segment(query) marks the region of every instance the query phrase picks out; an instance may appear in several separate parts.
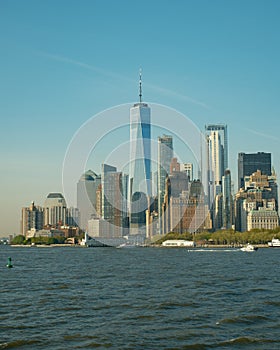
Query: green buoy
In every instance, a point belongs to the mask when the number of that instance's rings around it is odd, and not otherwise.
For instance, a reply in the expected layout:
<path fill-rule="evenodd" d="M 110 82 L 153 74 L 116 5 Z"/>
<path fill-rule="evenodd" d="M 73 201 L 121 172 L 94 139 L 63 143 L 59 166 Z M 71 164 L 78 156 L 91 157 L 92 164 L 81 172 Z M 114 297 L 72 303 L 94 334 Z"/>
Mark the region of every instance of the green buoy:
<path fill-rule="evenodd" d="M 6 267 L 8 268 L 12 268 L 13 267 L 12 262 L 12 261 L 11 257 L 8 257 L 8 259 Z"/>

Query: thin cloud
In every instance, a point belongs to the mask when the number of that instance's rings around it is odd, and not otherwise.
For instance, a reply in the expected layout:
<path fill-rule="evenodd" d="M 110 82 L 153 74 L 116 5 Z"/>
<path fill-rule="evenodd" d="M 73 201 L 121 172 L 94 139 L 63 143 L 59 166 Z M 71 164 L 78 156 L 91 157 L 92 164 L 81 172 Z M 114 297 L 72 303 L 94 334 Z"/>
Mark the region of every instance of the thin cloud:
<path fill-rule="evenodd" d="M 187 95 L 181 94 L 175 91 L 157 86 L 148 84 L 144 84 L 147 86 L 165 95 L 170 95 L 175 97 L 192 103 L 200 106 L 206 109 L 210 110 L 211 108 L 203 102 L 197 100 Z"/>
<path fill-rule="evenodd" d="M 105 70 L 96 66 L 90 65 L 81 61 L 75 60 L 64 56 L 42 52 L 37 52 L 39 55 L 56 61 L 70 64 L 92 71 L 93 71 L 102 75 L 103 75 L 115 78 L 127 80 L 132 81 L 134 81 L 122 75 L 116 74 L 107 70 Z"/>
<path fill-rule="evenodd" d="M 272 135 L 263 133 L 256 130 L 246 128 L 244 129 L 258 136 L 268 138 L 274 141 L 278 141 L 279 143 L 279 138 L 276 137 Z"/>
<path fill-rule="evenodd" d="M 120 80 L 124 80 L 135 84 L 135 81 L 123 75 L 117 74 L 86 63 L 63 56 L 44 52 L 35 52 L 41 56 L 60 62 L 71 64 L 88 70 L 93 71 L 99 74 Z M 154 85 L 146 83 L 145 82 L 145 86 L 163 95 L 173 96 L 173 97 L 190 102 L 194 104 L 209 110 L 212 109 L 208 105 L 191 97 L 187 95 L 182 94 L 175 91 Z"/>

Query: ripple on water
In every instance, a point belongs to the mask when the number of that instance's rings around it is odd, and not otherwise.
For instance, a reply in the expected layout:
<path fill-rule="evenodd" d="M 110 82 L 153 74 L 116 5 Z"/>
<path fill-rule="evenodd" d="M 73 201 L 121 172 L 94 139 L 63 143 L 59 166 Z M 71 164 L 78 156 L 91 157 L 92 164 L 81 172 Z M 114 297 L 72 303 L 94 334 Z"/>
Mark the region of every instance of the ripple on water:
<path fill-rule="evenodd" d="M 184 349 L 221 349 L 276 350 L 280 349 L 279 329 L 280 323 L 279 285 L 276 272 L 273 278 L 268 278 L 279 262 L 280 251 L 266 250 L 253 255 L 223 252 L 216 253 L 186 254 L 186 250 L 141 249 L 127 252 L 111 249 L 73 249 L 66 248 L 43 250 L 0 248 L 0 260 L 6 261 L 6 256 L 12 256 L 19 266 L 12 271 L 0 270 L 1 290 L 0 349 L 35 349 L 50 350 L 98 348 L 103 349 L 108 348 L 125 350 Z M 36 261 L 36 267 L 31 266 L 30 261 Z"/>
<path fill-rule="evenodd" d="M 40 343 L 40 341 L 34 340 L 28 340 L 20 339 L 22 340 L 17 340 L 9 342 L 0 343 L 0 349 L 9 349 L 21 347 L 26 346 L 35 346 L 36 344 L 39 345 Z"/>
<path fill-rule="evenodd" d="M 270 318 L 265 316 L 259 315 L 243 315 L 241 316 L 234 316 L 236 317 L 222 319 L 222 320 L 217 322 L 217 324 L 255 324 L 259 322 L 263 322 L 271 320 L 270 319 Z"/>
<path fill-rule="evenodd" d="M 230 345 L 228 346 L 248 345 L 252 344 L 259 345 L 271 344 L 275 343 L 275 340 L 269 339 L 263 339 L 251 337 L 242 336 L 244 337 L 239 337 L 224 341 L 219 343 L 219 346 L 225 346 Z"/>

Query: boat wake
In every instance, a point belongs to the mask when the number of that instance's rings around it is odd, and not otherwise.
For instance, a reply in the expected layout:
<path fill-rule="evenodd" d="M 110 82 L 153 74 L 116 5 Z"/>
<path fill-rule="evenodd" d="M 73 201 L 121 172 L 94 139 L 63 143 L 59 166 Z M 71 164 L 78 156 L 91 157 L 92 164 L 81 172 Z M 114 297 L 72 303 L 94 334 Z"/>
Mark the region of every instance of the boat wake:
<path fill-rule="evenodd" d="M 236 252 L 240 251 L 240 249 L 232 248 L 226 249 L 220 248 L 214 249 L 203 248 L 199 249 L 189 249 L 188 252 Z"/>

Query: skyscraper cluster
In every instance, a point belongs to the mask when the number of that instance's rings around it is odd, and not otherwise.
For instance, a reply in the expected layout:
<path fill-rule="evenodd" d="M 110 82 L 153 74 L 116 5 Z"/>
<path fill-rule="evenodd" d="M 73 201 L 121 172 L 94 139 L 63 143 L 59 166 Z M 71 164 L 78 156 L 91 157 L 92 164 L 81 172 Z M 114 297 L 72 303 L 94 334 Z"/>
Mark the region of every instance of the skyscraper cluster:
<path fill-rule="evenodd" d="M 151 108 L 142 101 L 142 82 L 140 74 L 139 91 L 139 101 L 130 108 L 129 162 L 128 173 L 119 170 L 112 164 L 102 164 L 100 176 L 90 169 L 82 174 L 77 184 L 77 208 L 67 208 L 62 194 L 49 194 L 43 208 L 32 205 L 22 210 L 22 232 L 26 233 L 29 228 L 40 229 L 44 226 L 61 224 L 78 225 L 82 230 L 87 231 L 89 236 L 97 238 L 117 238 L 125 236 L 139 236 L 149 238 L 171 232 L 183 233 L 188 232 L 195 234 L 205 230 L 234 229 L 238 231 L 245 231 L 257 228 L 271 229 L 279 225 L 278 208 L 278 195 L 276 175 L 271 166 L 271 153 L 238 153 L 238 191 L 235 195 L 231 192 L 233 187 L 229 165 L 227 124 L 206 124 L 203 136 L 206 142 L 200 145 L 201 151 L 206 153 L 206 164 L 194 174 L 194 164 L 187 159 L 182 163 L 175 157 L 173 136 L 165 134 L 157 136 L 157 163 L 153 170 L 151 159 Z M 202 182 L 202 177 L 207 178 L 206 182 Z"/>
<path fill-rule="evenodd" d="M 203 170 L 207 179 L 206 186 L 203 186 L 200 169 L 194 177 L 194 165 L 189 162 L 181 163 L 174 156 L 174 141 L 172 135 L 157 135 L 157 165 L 155 169 L 151 169 L 151 108 L 142 101 L 142 82 L 140 77 L 139 102 L 134 104 L 130 110 L 130 147 L 129 170 L 128 175 L 118 171 L 116 167 L 106 164 L 102 164 L 101 176 L 95 175 L 95 179 L 89 183 L 97 194 L 89 194 L 93 208 L 91 215 L 88 211 L 85 216 L 89 220 L 87 226 L 83 222 L 83 228 L 88 230 L 93 237 L 120 237 L 124 235 L 131 235 L 140 234 L 150 237 L 157 234 L 164 234 L 171 231 L 179 233 L 189 232 L 194 233 L 205 230 L 231 229 L 244 230 L 262 226 L 263 221 L 267 223 L 265 227 L 271 227 L 278 224 L 278 208 L 276 176 L 271 171 L 271 154 L 261 152 L 253 154 L 239 153 L 238 158 L 238 180 L 239 192 L 233 197 L 231 172 L 228 166 L 228 138 L 227 125 L 221 124 L 209 124 L 205 126 L 206 166 Z M 78 204 L 80 211 L 83 218 L 83 208 Z"/>
<path fill-rule="evenodd" d="M 79 231 L 78 227 L 79 221 L 79 210 L 73 207 L 67 208 L 66 202 L 63 195 L 60 193 L 49 193 L 44 203 L 44 206 L 36 206 L 33 201 L 30 206 L 22 208 L 21 223 L 21 232 L 25 237 L 43 236 L 47 236 L 51 237 L 53 234 L 66 236 L 66 237 L 78 235 Z"/>

